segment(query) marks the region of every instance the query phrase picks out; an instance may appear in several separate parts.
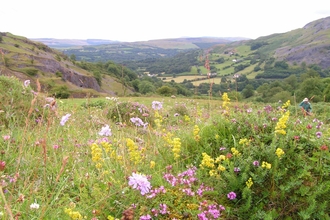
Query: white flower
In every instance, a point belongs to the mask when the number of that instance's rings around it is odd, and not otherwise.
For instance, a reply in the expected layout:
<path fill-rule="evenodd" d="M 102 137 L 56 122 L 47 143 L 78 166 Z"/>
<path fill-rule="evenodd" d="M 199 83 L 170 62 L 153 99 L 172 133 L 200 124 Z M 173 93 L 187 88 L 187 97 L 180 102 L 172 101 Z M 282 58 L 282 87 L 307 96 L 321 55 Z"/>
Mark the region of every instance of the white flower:
<path fill-rule="evenodd" d="M 109 127 L 109 125 L 104 125 L 106 126 L 103 126 L 101 130 L 98 134 L 102 136 L 111 136 L 112 135 L 111 130 Z"/>
<path fill-rule="evenodd" d="M 39 209 L 39 207 L 40 205 L 36 203 L 32 203 L 30 206 L 30 209 Z"/>
<path fill-rule="evenodd" d="M 60 124 L 60 125 L 64 126 L 67 121 L 71 115 L 72 114 L 66 114 L 66 115 L 62 117 Z"/>
<path fill-rule="evenodd" d="M 24 83 L 24 87 L 28 87 L 30 84 L 30 80 L 25 80 Z"/>

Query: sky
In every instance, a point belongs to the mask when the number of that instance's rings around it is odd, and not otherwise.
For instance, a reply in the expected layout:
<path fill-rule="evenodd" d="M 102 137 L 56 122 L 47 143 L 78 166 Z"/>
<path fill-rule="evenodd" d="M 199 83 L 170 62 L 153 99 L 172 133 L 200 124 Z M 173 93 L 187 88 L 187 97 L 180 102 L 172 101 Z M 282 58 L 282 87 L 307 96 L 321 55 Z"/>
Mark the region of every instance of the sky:
<path fill-rule="evenodd" d="M 330 0 L 324 0 L 198 0 L 76 0 L 3 0 L 0 5 L 0 32 L 9 32 L 13 34 L 30 38 L 84 39 L 96 39 L 113 40 L 129 42 L 171 38 L 190 37 L 242 37 L 254 39 L 276 33 L 283 33 L 300 28 L 313 21 L 330 16 Z"/>

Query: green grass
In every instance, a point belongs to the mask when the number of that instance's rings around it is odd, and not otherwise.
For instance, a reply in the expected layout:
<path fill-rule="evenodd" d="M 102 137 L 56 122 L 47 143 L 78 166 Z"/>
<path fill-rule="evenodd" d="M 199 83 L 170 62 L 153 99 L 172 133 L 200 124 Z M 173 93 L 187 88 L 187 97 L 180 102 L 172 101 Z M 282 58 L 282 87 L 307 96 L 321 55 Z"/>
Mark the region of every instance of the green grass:
<path fill-rule="evenodd" d="M 319 103 L 313 106 L 314 116 L 304 118 L 296 104 L 281 108 L 278 104 L 264 105 L 256 103 L 241 103 L 227 98 L 225 93 L 220 101 L 207 97 L 203 99 L 153 97 L 121 97 L 116 99 L 92 98 L 57 100 L 55 111 L 43 107 L 43 95 L 31 96 L 28 89 L 23 87 L 19 81 L 0 77 L 0 86 L 14 88 L 2 93 L 0 137 L 1 150 L 0 165 L 2 188 L 1 205 L 2 219 L 12 219 L 19 213 L 22 219 L 93 219 L 120 218 L 131 213 L 136 220 L 145 215 L 155 216 L 151 209 L 158 210 L 165 204 L 167 212 L 157 214 L 163 219 L 180 218 L 187 216 L 194 220 L 204 209 L 207 213 L 209 205 L 219 211 L 223 219 L 254 219 L 261 218 L 266 219 L 283 218 L 290 215 L 293 219 L 306 218 L 327 219 L 330 206 L 327 202 L 330 180 L 328 175 L 322 175 L 330 170 L 330 157 L 328 147 L 329 129 L 327 104 Z M 142 195 L 140 189 L 130 185 L 129 180 L 135 172 L 143 176 L 147 174 L 152 189 L 159 193 Z M 138 117 L 137 112 L 142 122 L 148 123 L 145 128 L 134 126 L 130 118 Z M 100 132 L 106 124 L 111 130 L 111 135 L 107 136 Z M 174 177 L 192 183 L 187 185 L 172 181 Z M 71 115 L 63 125 L 59 123 L 67 113 Z M 156 100 L 162 107 L 156 111 L 152 107 Z M 234 193 L 236 197 L 232 200 L 228 199 L 228 193 Z M 166 191 L 158 192 L 163 186 Z M 316 132 L 323 132 L 318 138 Z M 203 192 L 199 197 L 196 192 Z M 189 195 L 190 190 L 196 194 Z M 320 205 L 314 206 L 314 201 Z"/>

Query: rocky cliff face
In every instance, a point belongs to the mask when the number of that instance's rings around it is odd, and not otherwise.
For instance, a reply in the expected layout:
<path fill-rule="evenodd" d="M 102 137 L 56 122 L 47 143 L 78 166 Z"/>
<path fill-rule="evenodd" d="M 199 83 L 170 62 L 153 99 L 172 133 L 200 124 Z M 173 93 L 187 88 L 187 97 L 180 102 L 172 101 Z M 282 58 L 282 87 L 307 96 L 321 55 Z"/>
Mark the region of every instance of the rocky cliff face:
<path fill-rule="evenodd" d="M 321 68 L 325 69 L 330 68 L 330 17 L 326 17 L 309 23 L 304 26 L 301 36 L 299 40 L 301 44 L 294 46 L 288 46 L 279 48 L 275 50 L 275 56 L 279 58 L 283 58 L 290 63 L 300 63 L 305 62 L 307 65 L 312 64 L 318 64 Z"/>
<path fill-rule="evenodd" d="M 60 76 L 64 82 L 70 82 L 70 87 L 93 89 L 98 92 L 102 92 L 100 86 L 92 74 L 76 66 L 63 54 L 50 48 L 47 46 L 37 42 L 31 41 L 25 38 L 5 33 L 0 33 L 2 37 L 2 41 L 0 47 L 0 74 L 15 76 L 21 80 L 25 80 L 29 79 L 33 81 L 37 78 L 47 77 L 56 78 Z M 26 72 L 27 69 L 37 70 L 37 74 L 30 76 Z"/>

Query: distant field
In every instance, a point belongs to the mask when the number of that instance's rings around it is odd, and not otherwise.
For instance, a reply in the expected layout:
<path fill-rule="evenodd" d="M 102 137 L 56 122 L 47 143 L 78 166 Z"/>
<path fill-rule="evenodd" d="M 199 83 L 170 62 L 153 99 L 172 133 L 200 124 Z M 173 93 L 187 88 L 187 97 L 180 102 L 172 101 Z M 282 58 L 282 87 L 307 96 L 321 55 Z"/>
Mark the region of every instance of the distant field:
<path fill-rule="evenodd" d="M 185 79 L 188 80 L 195 80 L 199 78 L 206 78 L 206 75 L 189 75 L 185 76 L 178 76 L 174 78 L 172 77 L 157 77 L 163 80 L 165 82 L 171 82 L 169 81 L 173 80 L 177 83 L 182 83 Z"/>

